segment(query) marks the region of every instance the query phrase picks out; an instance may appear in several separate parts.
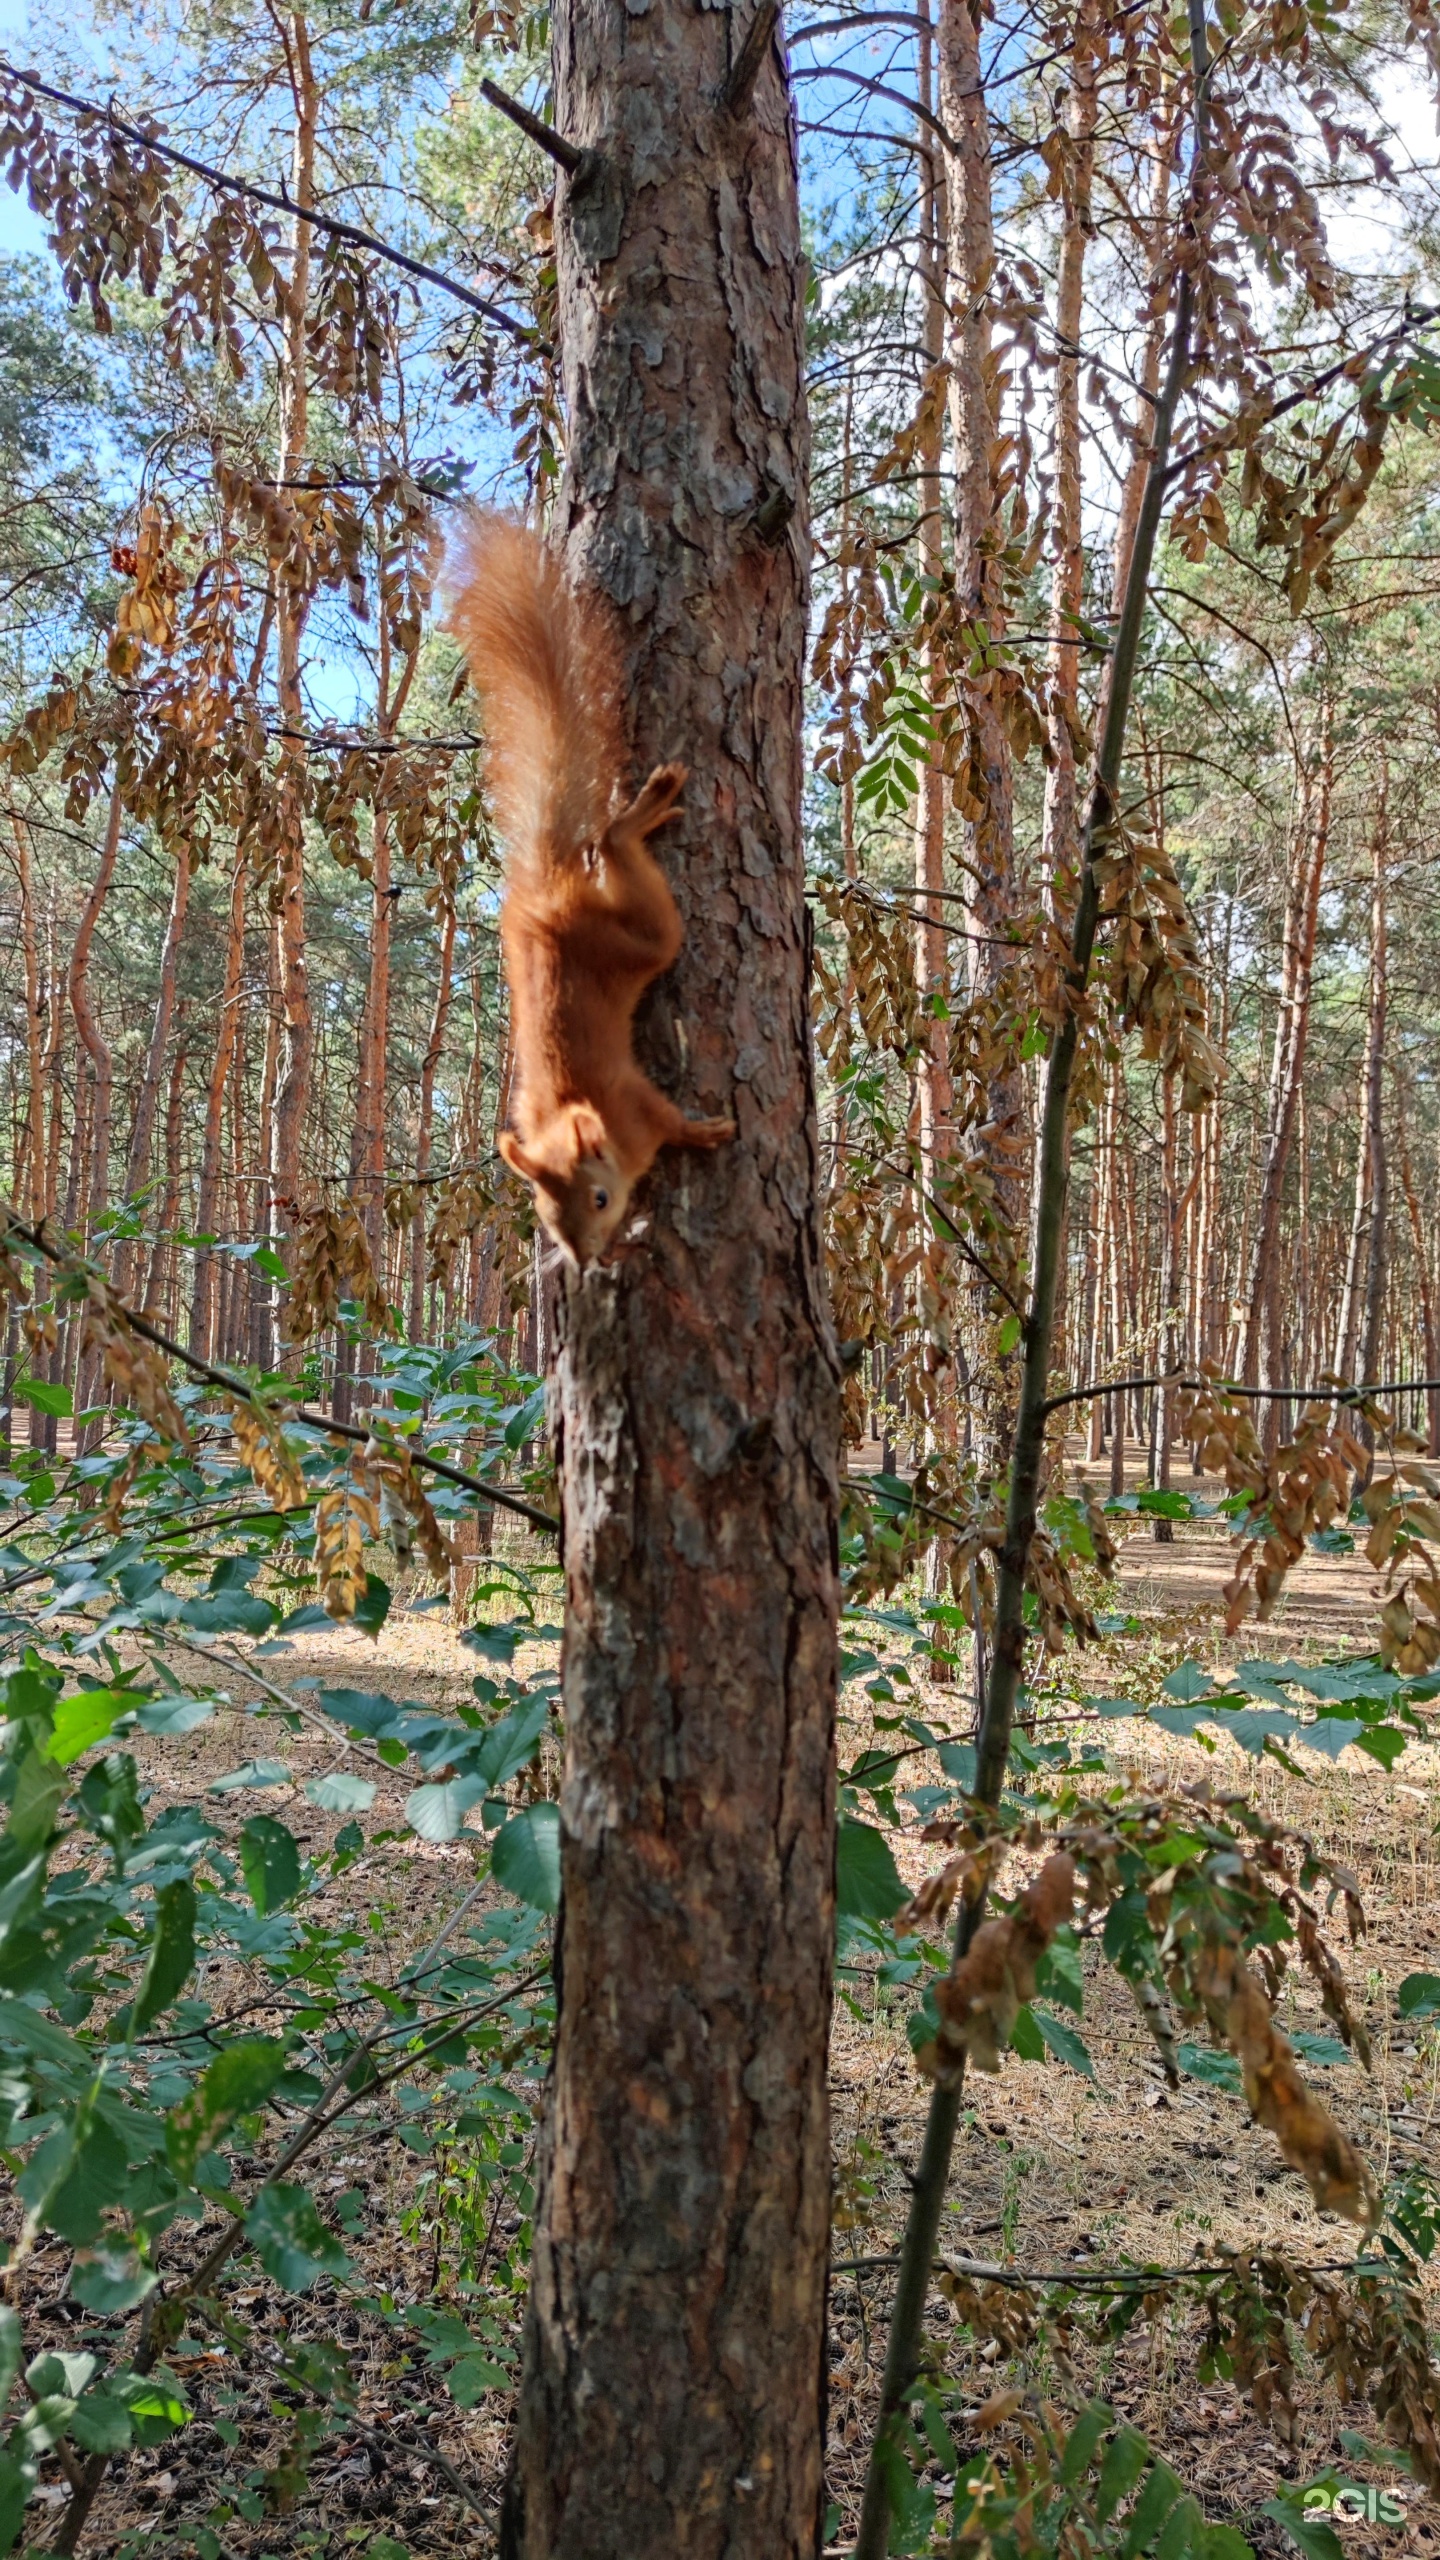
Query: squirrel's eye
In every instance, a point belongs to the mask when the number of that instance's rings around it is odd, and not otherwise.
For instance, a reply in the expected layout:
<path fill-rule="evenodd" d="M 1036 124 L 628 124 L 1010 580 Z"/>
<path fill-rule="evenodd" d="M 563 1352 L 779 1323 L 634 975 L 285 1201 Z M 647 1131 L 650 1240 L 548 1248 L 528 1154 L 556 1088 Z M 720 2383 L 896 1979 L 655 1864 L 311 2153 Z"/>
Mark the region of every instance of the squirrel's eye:
<path fill-rule="evenodd" d="M 594 1206 L 601 1211 L 608 1206 L 609 1200 L 608 1192 L 601 1188 L 596 1188 L 593 1195 Z"/>

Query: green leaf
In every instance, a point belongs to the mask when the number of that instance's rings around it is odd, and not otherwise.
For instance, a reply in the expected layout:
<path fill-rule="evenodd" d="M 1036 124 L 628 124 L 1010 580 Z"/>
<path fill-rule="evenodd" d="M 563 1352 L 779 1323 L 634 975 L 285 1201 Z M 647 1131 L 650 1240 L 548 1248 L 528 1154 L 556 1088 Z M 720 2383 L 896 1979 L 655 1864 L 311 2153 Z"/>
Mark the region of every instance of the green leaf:
<path fill-rule="evenodd" d="M 1207 1696 L 1213 1692 L 1215 1682 L 1192 1661 L 1185 1661 L 1175 1667 L 1163 1680 L 1162 1687 L 1167 1696 L 1188 1703 Z"/>
<path fill-rule="evenodd" d="M 838 1831 L 836 1873 L 837 1910 L 841 1919 L 889 1919 L 909 1899 L 888 1842 L 881 1832 L 849 1815 L 841 1815 Z"/>
<path fill-rule="evenodd" d="M 390 1609 L 392 1596 L 390 1588 L 381 1577 L 372 1572 L 367 1574 L 365 1586 L 349 1624 L 374 1637 L 378 1637 Z"/>
<path fill-rule="evenodd" d="M 1074 2487 L 1092 2464 L 1103 2433 L 1113 2421 L 1114 2412 L 1104 2404 L 1090 2401 L 1081 2411 L 1066 2440 L 1061 2461 L 1061 2476 L 1067 2486 Z"/>
<path fill-rule="evenodd" d="M 1399 2013 L 1404 2018 L 1418 2020 L 1440 2012 L 1440 1975 L 1421 1972 L 1407 1976 L 1398 1987 L 1397 2002 Z"/>
<path fill-rule="evenodd" d="M 246 2233 L 268 2275 L 286 2292 L 303 2293 L 323 2275 L 341 2277 L 348 2272 L 350 2263 L 340 2243 L 322 2222 L 310 2194 L 301 2186 L 271 2183 L 262 2188 L 245 2219 Z"/>
<path fill-rule="evenodd" d="M 1094 2067 L 1085 2042 L 1075 2029 L 1046 2010 L 1037 2008 L 1032 2013 L 1045 2044 L 1057 2059 L 1091 2079 L 1095 2078 Z"/>
<path fill-rule="evenodd" d="M 166 2145 L 170 2162 L 178 2176 L 191 2183 L 201 2152 L 213 2148 L 237 2118 L 251 2113 L 263 2105 L 285 2069 L 285 2046 L 270 2039 L 247 2039 L 228 2047 L 210 2063 L 192 2090 L 170 2111 L 166 2119 Z"/>
<path fill-rule="evenodd" d="M 1106 2449 L 1095 2497 L 1097 2515 L 1102 2523 L 1107 2522 L 1135 2486 L 1150 2457 L 1150 2449 L 1144 2436 L 1130 2424 L 1124 2424 L 1119 2428 Z"/>
<path fill-rule="evenodd" d="M 52 1736 L 44 1751 L 46 1757 L 66 1767 L 112 1733 L 119 1718 L 134 1711 L 138 1702 L 128 1691 L 98 1688 L 78 1691 L 56 1703 Z"/>
<path fill-rule="evenodd" d="M 138 1709 L 138 1722 L 141 1730 L 149 1735 L 167 1739 L 182 1738 L 213 1718 L 217 1709 L 214 1700 L 168 1695 L 141 1702 Z"/>
<path fill-rule="evenodd" d="M 101 2386 L 87 2390 L 77 2402 L 65 2433 L 86 2452 L 112 2455 L 127 2451 L 133 2437 L 131 2414 L 123 2401 Z"/>
<path fill-rule="evenodd" d="M 265 1635 L 276 1624 L 279 1613 L 264 1599 L 242 1588 L 233 1587 L 200 1595 L 183 1603 L 178 1614 L 180 1623 L 194 1631 L 210 1635 L 238 1633 L 255 1636 Z"/>
<path fill-rule="evenodd" d="M 560 1854 L 560 1821 L 558 1805 L 544 1801 L 532 1804 L 513 1816 L 495 1836 L 490 1870 L 496 1883 L 533 1908 L 552 1913 L 559 1909 L 561 1889 Z"/>
<path fill-rule="evenodd" d="M 155 2288 L 159 2277 L 148 2269 L 134 2252 L 102 2247 L 75 2257 L 68 2290 L 74 2299 L 98 2314 L 118 2315 L 137 2307 Z"/>
<path fill-rule="evenodd" d="M 1234 2527 L 1222 2524 L 1207 2524 L 1197 2539 L 1194 2547 L 1197 2560 L 1255 2560 L 1254 2548 Z"/>
<path fill-rule="evenodd" d="M 194 1931 L 198 1905 L 194 1887 L 182 1878 L 164 1886 L 155 1894 L 155 1933 L 132 2010 L 125 2024 L 128 2036 L 136 2036 L 176 2000 L 193 1970 L 195 1960 Z"/>
<path fill-rule="evenodd" d="M 1293 2030 L 1290 2039 L 1296 2051 L 1304 2061 L 1312 2065 L 1327 2066 L 1350 2064 L 1354 2058 L 1343 2042 L 1333 2036 L 1302 2030 Z"/>
<path fill-rule="evenodd" d="M 1232 2054 L 1183 2042 L 1178 2048 L 1178 2059 L 1182 2070 L 1188 2075 L 1209 2085 L 1236 2092 L 1242 2088 L 1241 2065 Z"/>
<path fill-rule="evenodd" d="M 1299 2497 L 1279 2496 L 1261 2505 L 1259 2512 L 1277 2522 L 1307 2560 L 1344 2560 L 1344 2547 L 1333 2526 L 1319 2514 L 1306 2514 Z"/>
<path fill-rule="evenodd" d="M 375 1783 L 343 1771 L 337 1771 L 306 1781 L 304 1790 L 306 1798 L 325 1812 L 348 1814 L 369 1811 L 378 1790 Z"/>
<path fill-rule="evenodd" d="M 1057 1936 L 1041 1956 L 1036 1971 L 1036 1989 L 1041 1996 L 1057 2001 L 1078 2015 L 1083 2015 L 1083 1970 L 1079 1947 Z"/>
<path fill-rule="evenodd" d="M 20 1758 L 10 1802 L 7 1838 L 13 1853 L 43 1851 L 52 1839 L 57 1811 L 68 1785 L 63 1770 L 32 1745 Z"/>
<path fill-rule="evenodd" d="M 1183 2494 L 1182 2486 L 1175 2474 L 1161 2461 L 1157 2461 L 1147 2476 L 1128 2521 L 1121 2560 L 1136 2560 L 1150 2545 Z"/>
<path fill-rule="evenodd" d="M 525 1441 L 533 1437 L 544 1420 L 546 1392 L 543 1382 L 535 1388 L 505 1425 L 504 1436 L 505 1446 L 512 1452 L 519 1449 Z"/>
<path fill-rule="evenodd" d="M 491 1790 L 498 1789 L 533 1759 L 548 1722 L 549 1700 L 543 1695 L 529 1697 L 489 1729 L 478 1753 L 470 1764 L 473 1771 Z"/>
<path fill-rule="evenodd" d="M 133 2437 L 142 2450 L 160 2443 L 187 2421 L 191 2409 L 174 2376 L 162 2365 L 143 2376 L 130 2371 L 111 2371 L 106 2378 L 106 2388 L 123 2402 L 129 2414 Z"/>
<path fill-rule="evenodd" d="M 316 1692 L 316 1703 L 323 1711 L 350 1731 L 375 1741 L 390 1733 L 407 1711 L 400 1702 L 387 1694 L 362 1692 L 351 1689 L 323 1688 Z M 328 1626 L 330 1622 L 323 1611 L 319 1614 Z"/>
<path fill-rule="evenodd" d="M 211 1794 L 222 1794 L 242 1789 L 261 1789 L 290 1783 L 291 1773 L 286 1765 L 274 1759 L 252 1759 L 212 1782 L 207 1791 Z"/>
<path fill-rule="evenodd" d="M 255 1912 L 263 1917 L 289 1903 L 300 1890 L 302 1875 L 300 1852 L 295 1838 L 284 1824 L 262 1814 L 249 1819 L 242 1828 L 239 1840 L 240 1865 Z"/>
<path fill-rule="evenodd" d="M 1388 1772 L 1407 1747 L 1410 1737 L 1403 1729 L 1385 1724 L 1369 1724 L 1355 1738 L 1355 1747 L 1372 1755 Z"/>
<path fill-rule="evenodd" d="M 0 2413 L 4 2409 L 20 2366 L 23 2350 L 23 2327 L 18 2313 L 10 2305 L 0 2305 Z"/>
<path fill-rule="evenodd" d="M 14 1392 L 19 1399 L 42 1414 L 59 1418 L 70 1418 L 73 1413 L 72 1391 L 67 1385 L 30 1378 L 16 1381 Z"/>
<path fill-rule="evenodd" d="M 66 2127 L 46 2137 L 16 2183 L 23 2200 L 48 2229 L 77 2246 L 94 2242 L 101 2232 L 105 2209 L 123 2200 L 132 2176 L 127 2154 L 117 2135 L 101 2117 L 91 2114 L 76 2133 Z"/>
<path fill-rule="evenodd" d="M 509 1666 L 526 1630 L 511 1621 L 497 1624 L 477 1624 L 465 1630 L 459 1641 L 465 1648 L 487 1660 Z"/>
<path fill-rule="evenodd" d="M 485 1781 L 473 1775 L 465 1775 L 447 1781 L 423 1785 L 412 1791 L 405 1803 L 405 1819 L 422 1839 L 438 1844 L 456 1840 L 465 1828 L 465 1815 L 490 1792 Z"/>
<path fill-rule="evenodd" d="M 1038 2018 L 1031 2005 L 1025 2004 L 1018 2010 L 1010 2038 L 1010 2048 L 1019 2058 L 1031 2061 L 1044 2062 L 1046 2047 Z"/>
<path fill-rule="evenodd" d="M 37 2476 L 36 2464 L 24 2452 L 16 2449 L 14 2439 L 0 2453 L 0 2554 L 12 2549 L 23 2528 L 26 2505 Z"/>

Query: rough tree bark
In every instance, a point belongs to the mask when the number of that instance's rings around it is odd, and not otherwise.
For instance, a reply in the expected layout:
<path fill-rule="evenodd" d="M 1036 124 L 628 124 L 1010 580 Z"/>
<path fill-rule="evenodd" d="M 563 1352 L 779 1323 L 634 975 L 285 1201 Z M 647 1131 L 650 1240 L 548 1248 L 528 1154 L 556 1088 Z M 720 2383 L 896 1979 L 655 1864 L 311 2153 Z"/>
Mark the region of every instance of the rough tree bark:
<path fill-rule="evenodd" d="M 636 776 L 667 754 L 690 767 L 684 812 L 664 853 L 687 926 L 682 957 L 640 1017 L 644 1063 L 694 1113 L 734 1112 L 738 1140 L 712 1156 L 663 1155 L 648 1186 L 644 1232 L 565 1289 L 556 1389 L 567 1577 L 559 2019 L 540 2187 L 517 2442 L 501 2537 L 510 2560 L 811 2560 L 819 2547 L 829 2175 L 826 2057 L 832 1954 L 838 1368 L 821 1283 L 800 819 L 806 431 L 795 138 L 774 15 L 561 0 L 554 21 L 557 128 L 591 155 L 557 195 L 561 331 L 571 443 L 560 511 L 572 573 L 612 599 L 625 649 Z"/>

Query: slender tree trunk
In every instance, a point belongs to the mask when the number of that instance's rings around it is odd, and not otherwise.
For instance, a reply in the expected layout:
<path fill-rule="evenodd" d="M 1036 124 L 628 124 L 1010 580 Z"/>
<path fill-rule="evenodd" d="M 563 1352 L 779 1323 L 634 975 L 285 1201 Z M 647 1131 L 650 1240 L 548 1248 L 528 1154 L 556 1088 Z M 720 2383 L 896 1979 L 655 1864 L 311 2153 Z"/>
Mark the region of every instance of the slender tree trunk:
<path fill-rule="evenodd" d="M 183 1028 L 184 1004 L 168 1089 L 164 1134 L 165 1176 L 164 1192 L 144 1295 L 143 1312 L 152 1319 L 161 1308 L 162 1298 L 168 1296 L 177 1251 L 170 1240 L 179 1222 L 181 1205 L 184 1078 L 189 1045 Z M 174 1321 L 167 1306 L 167 1321 Z"/>
<path fill-rule="evenodd" d="M 941 419 L 933 397 L 935 369 L 944 355 L 944 198 L 936 183 L 935 142 L 931 128 L 922 125 L 919 138 L 920 202 L 920 285 L 926 372 L 927 421 L 919 452 L 919 566 L 922 577 L 938 590 L 943 571 L 941 455 Z M 943 890 L 947 780 L 938 746 L 931 748 L 920 768 L 913 851 L 916 895 L 916 979 L 923 1005 L 936 996 L 948 997 L 951 976 Z M 948 1020 L 927 1014 L 918 1073 L 922 1178 L 928 1191 L 935 1192 L 940 1159 L 947 1146 L 951 1105 Z M 918 36 L 919 103 L 928 110 L 932 102 L 932 41 L 927 7 Z M 927 701 L 935 705 L 944 697 L 944 665 L 931 642 L 926 648 L 924 680 Z"/>
<path fill-rule="evenodd" d="M 1366 1124 L 1365 1141 L 1369 1159 L 1369 1225 L 1364 1312 L 1360 1352 L 1361 1379 L 1376 1383 L 1381 1377 L 1382 1328 L 1389 1260 L 1389 1175 L 1384 1119 L 1384 1071 L 1388 1005 L 1388 932 L 1386 898 L 1386 816 L 1383 800 L 1373 850 L 1372 953 L 1365 1108 Z"/>
<path fill-rule="evenodd" d="M 233 870 L 221 1000 L 215 1048 L 208 1079 L 194 1228 L 202 1237 L 217 1232 L 223 1137 L 223 1106 L 237 1035 L 244 968 L 244 935 L 246 868 L 244 855 L 238 853 Z M 202 1243 L 196 1250 L 190 1324 L 191 1344 L 201 1358 L 212 1357 L 215 1262 L 213 1247 Z"/>
<path fill-rule="evenodd" d="M 309 990 L 303 869 L 306 768 L 305 707 L 301 677 L 301 649 L 308 608 L 304 592 L 282 569 L 277 574 L 277 700 L 283 816 L 278 933 L 285 1050 L 273 1116 L 272 1190 L 287 1217 L 294 1218 L 302 1192 L 302 1144 L 310 1096 L 314 1054 L 314 1029 Z M 315 159 L 319 99 L 305 15 L 297 8 L 283 22 L 294 110 L 291 192 L 296 211 L 292 221 L 290 272 L 285 295 L 280 479 L 283 484 L 300 478 L 308 439 L 308 317 L 312 232 L 302 213 L 315 202 Z"/>
<path fill-rule="evenodd" d="M 410 1276 L 409 1334 L 412 1341 L 420 1340 L 423 1327 L 425 1259 L 426 1183 L 432 1152 L 435 1083 L 442 1055 L 453 990 L 453 962 L 457 914 L 452 897 L 445 896 L 441 911 L 441 934 L 435 1005 L 421 1071 L 416 1163 L 419 1202 L 412 1226 Z"/>
<path fill-rule="evenodd" d="M 825 2065 L 832 1957 L 838 1367 L 822 1292 L 801 815 L 807 432 L 803 388 L 803 285 L 794 136 L 783 59 L 762 16 L 751 93 L 717 109 L 739 13 L 625 9 L 621 0 L 562 0 L 554 19 L 557 127 L 602 155 L 599 177 L 557 190 L 559 293 L 570 437 L 562 511 L 572 572 L 610 596 L 623 632 L 636 773 L 672 753 L 690 766 L 684 813 L 664 856 L 687 923 L 685 950 L 640 1022 L 645 1063 L 695 1111 L 735 1110 L 738 1140 L 710 1157 L 664 1153 L 649 1182 L 644 1242 L 566 1284 L 557 1383 L 567 1585 L 559 2019 L 539 2188 L 517 2441 L 501 2536 L 511 2560 L 719 2560 L 742 2549 L 768 2560 L 814 2560 L 820 2541 L 830 2159 Z"/>
<path fill-rule="evenodd" d="M 957 607 L 984 640 L 999 640 L 1006 628 L 997 485 L 1003 456 L 990 305 L 995 266 L 989 109 L 985 98 L 979 15 L 967 0 L 938 0 L 939 117 L 952 141 L 946 156 L 950 394 L 956 484 L 953 584 Z M 966 786 L 970 992 L 992 993 L 1008 961 L 1007 936 L 1017 914 L 1012 763 L 995 673 L 988 670 L 964 689 L 969 745 Z M 993 1474 L 1005 1460 L 1013 1392 L 1014 1357 L 996 1362 L 991 1348 L 994 1295 L 985 1282 L 967 1283 L 966 1363 L 971 1380 L 972 1424 L 983 1469 Z M 988 1167 L 1003 1227 L 1015 1240 L 1017 1274 L 1028 1217 L 1024 1077 L 1018 1068 L 995 1074 L 990 1089 Z"/>
<path fill-rule="evenodd" d="M 1054 557 L 1051 588 L 1049 741 L 1051 760 L 1046 776 L 1042 862 L 1058 914 L 1064 914 L 1073 900 L 1081 821 L 1077 781 L 1077 737 L 1081 731 L 1079 688 L 1080 651 L 1077 624 L 1084 598 L 1082 440 L 1080 392 L 1085 257 L 1093 233 L 1092 192 L 1095 136 L 1098 116 L 1097 0 L 1080 0 L 1070 61 L 1064 156 L 1061 177 L 1062 227 L 1056 289 Z"/>
<path fill-rule="evenodd" d="M 21 1195 L 32 1223 L 43 1219 L 47 1209 L 45 1153 L 44 1052 L 45 987 L 41 971 L 34 904 L 34 888 L 30 832 L 23 820 L 12 818 L 21 900 L 21 925 L 26 994 L 26 1058 L 28 1078 L 25 1154 L 25 1184 Z"/>
<path fill-rule="evenodd" d="M 1429 1380 L 1440 1380 L 1440 1326 L 1437 1321 L 1435 1289 L 1427 1230 L 1413 1174 L 1406 1118 L 1404 1088 L 1396 1077 L 1396 1133 L 1398 1165 L 1407 1206 L 1422 1324 L 1424 1376 Z M 1440 1384 L 1427 1389 L 1426 1404 L 1428 1451 L 1432 1457 L 1440 1454 Z"/>
<path fill-rule="evenodd" d="M 1385 817 L 1383 805 L 1373 844 L 1372 935 L 1365 1046 L 1361 1074 L 1354 1206 L 1337 1335 L 1336 1368 L 1344 1378 L 1375 1382 L 1365 1363 L 1378 1347 L 1379 1308 L 1383 1300 L 1385 1243 L 1384 1232 L 1386 1175 L 1383 1124 L 1383 1080 L 1388 984 L 1385 884 Z"/>
<path fill-rule="evenodd" d="M 1281 1208 L 1307 1049 L 1315 945 L 1329 831 L 1333 778 L 1333 711 L 1328 696 L 1322 709 L 1317 774 L 1305 773 L 1290 860 L 1282 935 L 1282 970 L 1280 1000 L 1272 1049 L 1264 1149 L 1246 1295 L 1247 1312 L 1242 1372 L 1245 1385 L 1260 1385 L 1262 1334 L 1276 1335 Z"/>
<path fill-rule="evenodd" d="M 137 1097 L 125 1179 L 126 1198 L 133 1197 L 147 1179 L 165 1055 L 176 997 L 176 965 L 188 907 L 191 878 L 191 864 L 188 843 L 178 849 L 172 896 L 161 948 L 157 1002 Z"/>
<path fill-rule="evenodd" d="M 98 866 L 81 916 L 69 968 L 69 996 L 79 1038 L 91 1066 L 93 1094 L 89 1133 L 89 1159 L 85 1201 L 90 1235 L 107 1209 L 113 1070 L 112 1053 L 99 1028 L 89 995 L 88 970 L 93 937 L 114 877 L 123 815 L 120 783 L 117 777 L 112 789 Z"/>

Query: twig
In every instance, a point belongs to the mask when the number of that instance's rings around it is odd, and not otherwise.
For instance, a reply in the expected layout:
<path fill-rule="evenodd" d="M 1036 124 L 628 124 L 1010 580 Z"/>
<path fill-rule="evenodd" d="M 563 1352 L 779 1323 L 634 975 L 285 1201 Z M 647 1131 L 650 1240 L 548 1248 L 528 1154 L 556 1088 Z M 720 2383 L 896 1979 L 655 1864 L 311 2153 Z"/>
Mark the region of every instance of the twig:
<path fill-rule="evenodd" d="M 319 1711 L 281 1688 L 255 1669 L 244 1657 L 221 1652 L 171 1628 L 166 1630 L 165 1643 L 174 1643 L 258 1686 L 277 1702 L 286 1713 L 293 1713 L 322 1731 L 335 1749 L 359 1750 L 383 1768 L 389 1766 L 382 1759 L 377 1746 L 367 1738 L 356 1739 Z"/>
<path fill-rule="evenodd" d="M 510 119 L 526 137 L 573 177 L 582 168 L 587 156 L 583 149 L 560 134 L 521 102 L 510 95 L 488 76 L 480 81 L 481 95 L 494 107 Z"/>
<path fill-rule="evenodd" d="M 1355 1404 L 1375 1397 L 1440 1390 L 1440 1379 L 1409 1379 L 1378 1383 L 1309 1385 L 1283 1388 L 1248 1386 L 1222 1379 L 1188 1376 L 1176 1371 L 1167 1374 L 1094 1382 L 1045 1399 L 1046 1413 L 1077 1403 L 1092 1401 L 1106 1395 L 1158 1388 L 1177 1388 L 1198 1393 L 1212 1388 L 1219 1393 L 1249 1400 L 1304 1403 L 1313 1401 Z"/>
<path fill-rule="evenodd" d="M 103 106 L 48 84 L 0 56 L 0 75 L 75 113 L 94 118 L 153 155 L 167 160 L 210 184 L 291 217 L 298 216 L 314 228 L 371 251 L 410 274 L 436 286 L 521 341 L 533 335 L 523 322 L 444 272 L 434 268 L 362 228 L 311 207 L 298 208 L 289 196 L 232 176 L 163 141 L 118 113 L 114 106 Z"/>
<path fill-rule="evenodd" d="M 392 2422 L 385 2430 L 394 2440 L 432 2465 L 450 2484 L 456 2493 L 471 2509 L 493 2536 L 499 2534 L 498 2518 L 482 2504 L 478 2496 L 434 2440 L 417 2428 L 415 2434 L 403 2433 L 398 2425 Z M 375 2440 L 372 2429 L 358 2428 L 358 2432 L 370 2440 Z"/>

